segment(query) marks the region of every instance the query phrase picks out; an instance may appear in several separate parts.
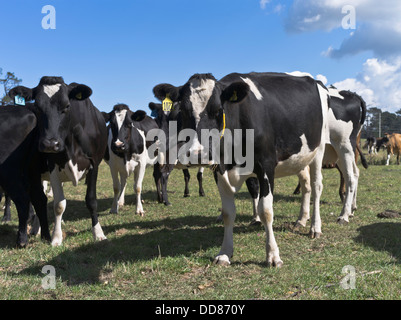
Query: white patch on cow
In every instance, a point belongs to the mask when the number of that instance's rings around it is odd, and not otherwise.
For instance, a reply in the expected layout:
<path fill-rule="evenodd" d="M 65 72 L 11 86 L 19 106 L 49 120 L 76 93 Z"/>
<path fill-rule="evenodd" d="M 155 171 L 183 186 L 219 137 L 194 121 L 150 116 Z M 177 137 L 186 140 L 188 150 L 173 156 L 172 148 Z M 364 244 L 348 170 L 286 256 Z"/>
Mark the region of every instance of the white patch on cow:
<path fill-rule="evenodd" d="M 118 130 L 120 130 L 122 126 L 122 125 L 124 122 L 126 116 L 127 110 L 123 109 L 124 110 L 116 111 L 115 112 L 118 128 Z"/>
<path fill-rule="evenodd" d="M 192 104 L 193 110 L 193 115 L 195 119 L 196 124 L 196 128 L 200 120 L 200 114 L 204 111 L 211 96 L 212 96 L 215 85 L 215 81 L 210 79 L 204 80 L 193 80 L 190 85 L 191 94 L 190 96 L 190 100 Z"/>
<path fill-rule="evenodd" d="M 100 241 L 107 240 L 107 238 L 104 234 L 100 224 L 99 221 L 93 228 L 92 226 L 92 231 L 93 237 L 95 241 Z"/>
<path fill-rule="evenodd" d="M 255 96 L 259 101 L 263 99 L 263 97 L 262 95 L 256 86 L 253 81 L 248 78 L 241 78 L 245 83 L 247 83 L 250 88 L 251 92 L 253 92 Z"/>
<path fill-rule="evenodd" d="M 285 161 L 280 161 L 277 165 L 275 169 L 275 176 L 277 178 L 291 175 L 295 175 L 306 167 L 314 158 L 316 154 L 317 149 L 312 151 L 309 148 L 306 137 L 304 134 L 300 138 L 302 144 L 301 149 L 298 153 L 291 156 Z"/>
<path fill-rule="evenodd" d="M 328 91 L 329 89 L 329 94 L 331 97 L 335 97 L 340 99 L 343 100 L 344 100 L 344 97 L 340 94 L 338 90 L 333 88 L 329 88 Z"/>
<path fill-rule="evenodd" d="M 85 176 L 87 170 L 81 171 L 78 169 L 78 165 L 73 163 L 72 160 L 69 160 L 66 165 L 64 169 L 64 171 L 66 175 L 73 184 L 75 186 L 77 186 L 79 181 Z"/>
<path fill-rule="evenodd" d="M 292 71 L 294 72 L 286 73 L 286 74 L 297 77 L 303 77 L 307 76 L 313 79 L 315 78 L 309 73 L 297 71 Z"/>
<path fill-rule="evenodd" d="M 45 85 L 43 86 L 44 90 L 44 93 L 50 98 L 51 98 L 60 90 L 61 86 L 61 84 L 57 84 L 53 85 Z"/>
<path fill-rule="evenodd" d="M 336 119 L 333 111 L 330 107 L 328 114 L 328 122 L 329 126 L 330 140 L 331 144 L 339 145 L 342 148 L 347 147 L 352 150 L 352 147 L 350 143 L 350 137 L 352 133 L 353 129 L 353 123 L 351 120 L 347 122 L 340 119 Z"/>

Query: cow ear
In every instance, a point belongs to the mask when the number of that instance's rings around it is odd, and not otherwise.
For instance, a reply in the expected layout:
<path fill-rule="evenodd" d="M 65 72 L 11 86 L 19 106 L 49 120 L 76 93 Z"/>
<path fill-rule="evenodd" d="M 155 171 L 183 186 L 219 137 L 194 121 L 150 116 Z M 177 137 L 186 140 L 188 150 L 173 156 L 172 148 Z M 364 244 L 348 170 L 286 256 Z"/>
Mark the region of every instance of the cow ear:
<path fill-rule="evenodd" d="M 101 112 L 106 123 L 107 123 L 109 122 L 111 118 L 111 114 L 110 113 L 102 112 Z"/>
<path fill-rule="evenodd" d="M 72 88 L 69 94 L 69 99 L 74 100 L 80 100 L 78 101 L 84 100 L 88 98 L 92 95 L 92 91 L 91 88 L 85 85 L 79 84 L 78 84 L 74 86 L 70 85 L 70 89 L 72 86 Z"/>
<path fill-rule="evenodd" d="M 139 111 L 134 112 L 131 117 L 132 120 L 138 122 L 139 122 L 145 119 L 146 115 L 147 115 L 145 111 L 141 110 L 137 110 Z"/>
<path fill-rule="evenodd" d="M 28 101 L 34 100 L 35 90 L 36 89 L 32 89 L 22 86 L 17 86 L 9 91 L 8 94 L 9 96 L 13 101 L 16 96 L 20 96 L 24 98 L 27 102 Z"/>
<path fill-rule="evenodd" d="M 156 98 L 162 101 L 168 96 L 173 102 L 179 101 L 180 99 L 180 91 L 181 87 L 176 87 L 170 84 L 159 84 L 153 88 L 153 92 Z"/>
<path fill-rule="evenodd" d="M 233 103 L 237 103 L 241 101 L 247 96 L 250 89 L 248 85 L 249 84 L 247 84 L 243 82 L 234 82 L 224 89 L 221 95 L 221 102 L 223 103 L 227 101 Z"/>
<path fill-rule="evenodd" d="M 149 109 L 153 111 L 158 111 L 162 109 L 162 104 L 158 104 L 151 102 L 149 104 Z"/>

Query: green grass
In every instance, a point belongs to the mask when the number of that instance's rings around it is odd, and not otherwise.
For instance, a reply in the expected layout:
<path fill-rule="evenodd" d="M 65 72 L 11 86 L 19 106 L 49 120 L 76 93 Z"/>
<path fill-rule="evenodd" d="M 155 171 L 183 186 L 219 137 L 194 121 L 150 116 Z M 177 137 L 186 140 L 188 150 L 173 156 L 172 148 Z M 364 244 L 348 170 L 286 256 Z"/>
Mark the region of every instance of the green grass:
<path fill-rule="evenodd" d="M 339 225 L 335 222 L 342 208 L 338 195 L 339 177 L 337 170 L 324 170 L 324 188 L 321 200 L 322 238 L 312 240 L 308 237 L 309 225 L 298 233 L 292 232 L 292 225 L 298 215 L 301 196 L 292 194 L 297 184 L 297 177 L 290 177 L 276 180 L 274 208 L 275 212 L 274 231 L 284 265 L 281 269 L 268 268 L 265 262 L 265 235 L 262 227 L 250 227 L 252 204 L 245 185 L 236 197 L 237 215 L 234 233 L 234 254 L 229 267 L 216 266 L 211 262 L 219 251 L 223 236 L 223 225 L 215 221 L 221 205 L 217 189 L 210 170 L 205 170 L 204 180 L 205 198 L 198 197 L 196 170 L 191 168 L 190 198 L 183 198 L 183 174 L 178 169 L 172 172 L 169 182 L 169 196 L 172 206 L 168 207 L 157 203 L 151 168 L 147 171 L 143 187 L 145 217 L 134 215 L 133 177 L 130 176 L 125 205 L 116 216 L 109 213 L 113 193 L 109 169 L 105 163 L 101 165 L 98 186 L 99 220 L 109 241 L 95 243 L 92 238 L 90 217 L 84 203 L 85 187 L 82 181 L 77 188 L 68 183 L 64 185 L 67 203 L 63 226 L 66 236 L 62 246 L 54 248 L 32 236 L 26 249 L 15 249 L 17 214 L 12 206 L 12 223 L 0 225 L 0 299 L 185 299 L 189 300 L 266 299 L 399 299 L 401 295 L 401 219 L 378 219 L 377 214 L 387 209 L 400 210 L 401 167 L 395 165 L 385 166 L 379 164 L 385 153 L 368 159 L 372 165 L 366 170 L 360 165 L 360 180 L 358 194 L 358 210 L 347 226 Z M 42 268 L 46 265 L 53 265 L 56 271 L 56 289 L 42 289 Z M 356 269 L 356 289 L 345 290 L 339 284 L 345 275 L 341 270 L 349 264 Z M 53 223 L 52 198 L 49 198 L 49 220 Z"/>

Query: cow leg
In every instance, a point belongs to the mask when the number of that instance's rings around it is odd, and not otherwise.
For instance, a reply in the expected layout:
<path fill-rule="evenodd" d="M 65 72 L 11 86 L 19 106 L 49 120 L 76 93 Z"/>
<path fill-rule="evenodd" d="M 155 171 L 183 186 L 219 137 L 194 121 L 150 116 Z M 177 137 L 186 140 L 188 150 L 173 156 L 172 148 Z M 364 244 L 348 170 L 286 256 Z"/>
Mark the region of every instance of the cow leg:
<path fill-rule="evenodd" d="M 11 221 L 11 200 L 8 194 L 6 193 L 4 194 L 5 198 L 4 211 L 4 215 L 2 219 L 2 222 L 7 222 Z"/>
<path fill-rule="evenodd" d="M 163 202 L 166 206 L 170 206 L 171 204 L 168 199 L 167 187 L 168 181 L 169 176 L 172 171 L 174 167 L 175 166 L 169 165 L 165 165 L 161 171 L 161 182 L 162 194 Z"/>
<path fill-rule="evenodd" d="M 139 216 L 144 216 L 144 212 L 142 204 L 141 196 L 142 184 L 143 179 L 145 174 L 146 164 L 142 162 L 139 162 L 138 166 L 135 168 L 134 173 L 134 189 L 136 193 L 137 197 L 136 214 L 141 215 Z"/>
<path fill-rule="evenodd" d="M 294 226 L 294 230 L 298 230 L 300 226 L 305 227 L 307 222 L 310 218 L 310 208 L 311 188 L 309 167 L 306 167 L 305 169 L 301 171 L 298 175 L 300 187 L 302 191 L 302 199 L 300 211 L 298 219 L 295 224 Z"/>
<path fill-rule="evenodd" d="M 279 255 L 279 249 L 274 236 L 273 227 L 274 214 L 273 207 L 274 174 L 274 166 L 270 165 L 265 165 L 259 173 L 258 171 L 258 178 L 260 186 L 260 198 L 258 206 L 258 213 L 263 224 L 265 228 L 266 236 L 266 261 L 269 266 L 277 267 L 281 267 L 283 263 Z"/>
<path fill-rule="evenodd" d="M 222 245 L 221 249 L 219 253 L 214 260 L 214 264 L 225 265 L 230 265 L 230 259 L 233 254 L 233 230 L 236 213 L 234 194 L 234 192 L 224 177 L 218 174 L 218 181 L 217 183 L 222 203 L 222 216 L 224 224 L 224 236 Z"/>
<path fill-rule="evenodd" d="M 34 182 L 31 188 L 30 193 L 30 198 L 33 206 L 35 210 L 36 214 L 33 215 L 32 220 L 32 227 L 31 234 L 37 234 L 40 232 L 42 240 L 49 241 L 51 240 L 51 235 L 50 237 L 49 229 L 47 213 L 47 198 L 44 190 L 41 183 L 40 174 L 34 178 Z M 30 205 L 31 209 L 33 207 Z M 39 219 L 39 224 L 37 223 Z"/>
<path fill-rule="evenodd" d="M 345 199 L 345 195 L 346 191 L 345 186 L 345 181 L 344 176 L 339 168 L 337 164 L 336 163 L 336 168 L 338 169 L 340 176 L 340 180 L 339 195 L 342 203 L 344 203 Z"/>
<path fill-rule="evenodd" d="M 251 177 L 253 178 L 248 178 L 246 181 L 247 188 L 252 198 L 253 206 L 253 218 L 251 222 L 251 225 L 260 225 L 261 221 L 259 216 L 257 207 L 259 202 L 259 185 L 258 180 L 259 179 Z"/>
<path fill-rule="evenodd" d="M 160 166 L 157 162 L 154 166 L 153 175 L 156 187 L 157 193 L 158 202 L 161 203 L 163 202 L 162 192 L 161 185 L 161 173 Z"/>
<path fill-rule="evenodd" d="M 118 199 L 118 207 L 120 207 L 124 206 L 125 202 L 125 193 L 127 184 L 127 180 L 128 176 L 127 176 L 126 172 L 120 172 L 120 193 Z"/>
<path fill-rule="evenodd" d="M 387 150 L 387 157 L 386 166 L 388 166 L 390 161 L 391 151 Z"/>
<path fill-rule="evenodd" d="M 337 221 L 341 224 L 348 223 L 349 221 L 349 217 L 352 216 L 352 206 L 354 199 L 354 194 L 356 193 L 357 181 L 358 183 L 357 177 L 359 173 L 357 175 L 356 170 L 355 156 L 352 150 L 352 147 L 346 148 L 342 147 L 338 153 L 339 157 L 338 165 L 340 169 L 343 174 L 345 180 L 346 188 L 345 198 L 342 211 Z"/>
<path fill-rule="evenodd" d="M 100 224 L 98 220 L 97 207 L 96 185 L 97 181 L 98 173 L 98 166 L 96 165 L 91 169 L 89 170 L 86 178 L 87 190 L 85 199 L 86 205 L 90 213 L 92 222 L 92 231 L 93 237 L 95 241 L 101 241 L 107 239 L 103 232 Z"/>
<path fill-rule="evenodd" d="M 118 176 L 118 171 L 115 169 L 110 167 L 110 170 L 112 178 L 113 188 L 114 196 L 112 205 L 110 211 L 110 213 L 118 213 L 118 201 L 120 193 L 120 182 Z"/>
<path fill-rule="evenodd" d="M 355 161 L 353 165 L 354 169 L 355 189 L 353 199 L 351 211 L 351 213 L 352 217 L 354 213 L 357 209 L 357 203 L 356 198 L 357 200 L 357 195 L 359 179 L 359 169 L 357 166 L 356 162 Z"/>
<path fill-rule="evenodd" d="M 203 187 L 203 176 L 204 168 L 202 167 L 200 168 L 199 169 L 197 174 L 197 178 L 199 186 L 199 195 L 202 197 L 206 196 L 205 195 L 205 193 Z"/>
<path fill-rule="evenodd" d="M 62 183 L 58 174 L 58 166 L 56 166 L 54 170 L 50 173 L 50 181 L 53 189 L 54 201 L 54 209 L 55 219 L 52 237 L 52 241 L 51 242 L 52 246 L 60 246 L 63 240 L 61 224 L 62 222 L 62 216 L 65 210 L 66 206 L 66 200 L 64 196 L 63 188 Z"/>
<path fill-rule="evenodd" d="M 319 238 L 322 232 L 321 229 L 320 206 L 320 199 L 323 189 L 322 163 L 325 150 L 325 144 L 322 143 L 317 152 L 316 156 L 312 162 L 309 166 L 310 170 L 311 187 L 313 200 L 313 213 L 311 221 L 310 238 Z"/>
<path fill-rule="evenodd" d="M 184 179 L 185 182 L 184 197 L 189 197 L 190 195 L 189 188 L 190 174 L 188 169 L 183 169 Z"/>

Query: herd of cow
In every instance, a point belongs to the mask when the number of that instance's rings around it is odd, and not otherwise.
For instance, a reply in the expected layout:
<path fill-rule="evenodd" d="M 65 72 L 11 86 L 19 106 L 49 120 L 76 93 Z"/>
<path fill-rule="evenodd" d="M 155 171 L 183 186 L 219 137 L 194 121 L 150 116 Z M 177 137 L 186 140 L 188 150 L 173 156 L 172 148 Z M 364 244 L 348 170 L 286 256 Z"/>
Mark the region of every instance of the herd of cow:
<path fill-rule="evenodd" d="M 219 264 L 228 265 L 233 254 L 233 229 L 236 212 L 234 200 L 235 193 L 246 183 L 254 204 L 254 219 L 263 223 L 266 231 L 266 260 L 269 265 L 279 267 L 283 264 L 273 232 L 273 201 L 274 179 L 291 175 L 299 176 L 302 199 L 297 226 L 306 226 L 307 220 L 311 220 L 310 235 L 314 239 L 321 235 L 320 198 L 322 191 L 322 167 L 335 167 L 339 169 L 345 188 L 339 193 L 343 198 L 343 208 L 337 222 L 346 224 L 355 211 L 359 172 L 356 162 L 359 153 L 365 167 L 366 162 L 359 148 L 360 132 L 366 116 L 366 105 L 362 98 L 355 93 L 328 88 L 308 74 L 296 72 L 292 73 L 268 73 L 230 74 L 217 81 L 211 74 L 195 74 L 183 85 L 178 87 L 164 83 L 153 87 L 154 96 L 162 102 L 170 101 L 170 109 L 159 103 L 149 103 L 153 118 L 146 115 L 145 111 L 131 111 L 127 105 L 117 104 L 110 113 L 100 112 L 89 99 L 93 91 L 88 86 L 76 83 L 66 84 L 62 77 L 43 77 L 36 88 L 17 87 L 8 92 L 11 98 L 25 98 L 25 106 L 5 106 L 0 109 L 0 137 L 3 142 L 0 147 L 0 186 L 16 205 L 19 220 L 17 245 L 24 248 L 28 243 L 27 226 L 32 204 L 40 224 L 41 237 L 56 246 L 62 243 L 61 221 L 66 205 L 62 182 L 71 181 L 76 186 L 85 176 L 87 187 L 85 200 L 92 219 L 92 232 L 95 240 L 106 239 L 98 220 L 96 190 L 99 165 L 103 159 L 108 163 L 113 181 L 114 199 L 110 212 L 117 213 L 119 206 L 123 205 L 127 176 L 134 174 L 134 189 L 137 195 L 136 214 L 143 215 L 141 189 L 146 167 L 152 164 L 159 202 L 168 205 L 167 190 L 168 176 L 174 168 L 183 169 L 186 185 L 184 194 L 188 195 L 189 166 L 199 166 L 200 195 L 204 195 L 202 180 L 203 167 L 211 167 L 221 196 L 224 237 L 221 249 L 215 260 Z M 169 145 L 160 146 L 158 137 L 149 140 L 148 135 L 154 129 L 162 130 L 168 141 L 171 137 L 169 124 L 175 121 L 179 132 L 191 128 L 198 136 L 177 143 L 189 144 L 188 153 L 200 161 L 191 163 L 169 162 Z M 252 171 L 243 173 L 244 164 L 223 160 L 226 148 L 221 147 L 229 132 L 252 130 L 254 139 L 242 139 L 240 148 L 245 151 L 249 143 L 253 144 Z M 47 217 L 47 199 L 42 184 L 43 180 L 50 181 L 54 197 L 55 224 L 51 237 Z M 204 129 L 219 131 L 221 144 L 216 153 L 216 145 L 199 140 Z M 157 153 L 148 152 L 155 145 L 159 148 Z M 313 198 L 311 219 L 309 214 L 311 197 Z M 218 157 L 210 157 L 217 153 Z"/>

